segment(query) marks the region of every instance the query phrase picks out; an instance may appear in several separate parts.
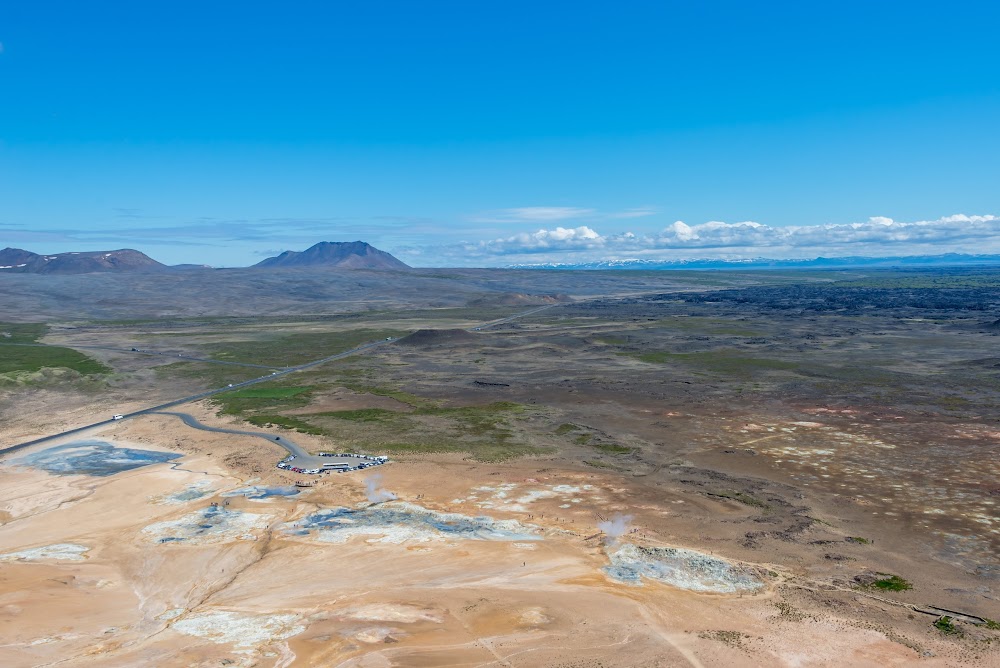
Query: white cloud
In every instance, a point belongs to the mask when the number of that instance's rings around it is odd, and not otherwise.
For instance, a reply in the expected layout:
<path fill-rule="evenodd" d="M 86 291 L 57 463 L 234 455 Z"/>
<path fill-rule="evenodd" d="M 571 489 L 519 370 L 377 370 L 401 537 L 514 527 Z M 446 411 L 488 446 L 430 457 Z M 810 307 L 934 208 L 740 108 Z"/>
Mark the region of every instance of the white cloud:
<path fill-rule="evenodd" d="M 595 221 L 617 219 L 628 219 L 648 216 L 656 214 L 656 209 L 648 206 L 631 208 L 616 212 L 603 212 L 592 208 L 557 206 L 533 206 L 502 209 L 485 212 L 469 217 L 469 222 L 484 223 L 550 223 L 570 220 L 587 221 Z"/>
<path fill-rule="evenodd" d="M 594 213 L 594 210 L 590 209 L 570 207 L 521 207 L 507 210 L 511 217 L 523 221 L 550 221 L 563 220 L 583 217 Z"/>
<path fill-rule="evenodd" d="M 593 209 L 573 207 L 542 206 L 524 207 L 504 209 L 484 213 L 473 217 L 472 222 L 551 222 L 590 216 L 597 212 Z"/>
<path fill-rule="evenodd" d="M 521 233 L 509 237 L 480 242 L 476 244 L 466 244 L 465 248 L 469 251 L 488 254 L 499 254 L 523 252 L 534 252 L 547 250 L 583 249 L 597 247 L 603 243 L 603 238 L 594 230 L 586 226 L 582 226 L 575 228 L 568 228 L 558 227 L 552 230 L 541 229 L 533 233 Z"/>
<path fill-rule="evenodd" d="M 689 226 L 682 221 L 675 221 L 665 232 L 671 232 L 677 239 L 684 241 L 697 238 L 697 233 Z"/>
<path fill-rule="evenodd" d="M 601 259 L 626 256 L 670 259 L 697 257 L 762 257 L 783 258 L 856 255 L 879 256 L 956 252 L 975 253 L 1000 253 L 1000 217 L 992 215 L 973 215 L 957 214 L 930 221 L 902 222 L 878 215 L 862 223 L 774 227 L 751 221 L 732 223 L 713 221 L 692 225 L 678 220 L 658 232 L 639 234 L 627 231 L 604 235 L 588 226 L 569 228 L 562 226 L 475 243 L 461 244 L 461 250 L 476 257 L 553 254 L 555 260 Z"/>
<path fill-rule="evenodd" d="M 657 213 L 657 209 L 653 207 L 635 207 L 619 212 L 607 214 L 606 217 L 613 219 L 626 219 L 644 217 L 656 214 Z"/>

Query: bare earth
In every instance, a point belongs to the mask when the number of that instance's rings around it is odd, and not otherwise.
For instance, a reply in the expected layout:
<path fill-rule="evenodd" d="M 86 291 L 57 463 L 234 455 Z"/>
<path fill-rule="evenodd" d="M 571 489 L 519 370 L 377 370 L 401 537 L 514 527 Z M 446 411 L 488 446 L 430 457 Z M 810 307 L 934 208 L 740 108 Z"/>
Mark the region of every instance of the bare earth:
<path fill-rule="evenodd" d="M 0 462 L 0 666 L 564 666 L 1000 666 L 1000 631 L 958 621 L 956 634 L 942 633 L 919 608 L 932 605 L 992 619 L 1000 618 L 998 422 L 981 379 L 967 392 L 956 374 L 935 377 L 952 408 L 932 407 L 920 393 L 889 394 L 913 379 L 815 377 L 808 347 L 844 313 L 798 330 L 765 314 L 720 313 L 715 303 L 697 307 L 698 330 L 661 305 L 563 306 L 487 333 L 430 335 L 303 376 L 304 393 L 236 416 L 210 400 L 181 407 L 206 425 L 284 434 L 313 452 L 332 449 L 391 455 L 391 463 L 369 472 L 312 477 L 313 487 L 293 487 L 307 478 L 273 468 L 285 450 L 262 439 L 196 430 L 167 415 L 146 416 L 13 454 Z M 23 380 L 4 388 L 0 437 L 6 446 L 219 383 L 212 377 L 174 373 L 169 360 L 90 350 L 118 374 L 98 391 L 77 382 Z M 938 322 L 915 331 L 894 315 L 876 323 L 869 315 L 836 325 L 858 329 L 853 338 L 824 342 L 823 364 L 869 368 L 867 354 L 894 358 L 881 369 L 931 374 L 986 357 L 993 335 Z M 167 346 L 201 355 L 262 335 L 260 328 L 169 322 L 111 328 L 66 321 L 50 330 L 46 343 Z M 45 471 L 46 462 L 66 460 L 59 445 L 96 442 L 120 449 L 96 457 L 103 464 L 128 463 L 138 450 L 173 454 L 176 458 L 103 475 Z M 473 312 L 452 317 L 379 315 L 377 323 L 291 322 L 275 330 L 337 335 L 354 327 L 451 331 L 478 322 Z M 246 418 L 267 413 L 305 421 L 314 434 L 249 423 Z M 912 589 L 880 590 L 869 581 L 899 574 Z M 736 348 L 768 362 L 733 363 Z M 900 348 L 885 347 L 886 337 L 914 337 Z M 624 533 L 607 536 L 617 515 Z M 908 362 L 900 351 L 924 351 Z"/>

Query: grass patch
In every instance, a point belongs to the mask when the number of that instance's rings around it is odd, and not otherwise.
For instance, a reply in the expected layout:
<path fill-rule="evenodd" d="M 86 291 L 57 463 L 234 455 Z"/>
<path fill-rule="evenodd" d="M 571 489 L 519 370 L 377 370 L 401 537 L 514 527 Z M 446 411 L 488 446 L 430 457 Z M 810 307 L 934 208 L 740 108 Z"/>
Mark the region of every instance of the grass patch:
<path fill-rule="evenodd" d="M 554 433 L 557 435 L 564 435 L 571 432 L 575 431 L 577 429 L 576 425 L 569 423 L 564 423 L 559 425 L 556 429 Z"/>
<path fill-rule="evenodd" d="M 327 430 L 312 424 L 302 419 L 297 417 L 277 415 L 255 415 L 245 418 L 246 421 L 256 426 L 265 427 L 275 426 L 296 431 L 302 433 L 316 435 L 330 435 Z"/>
<path fill-rule="evenodd" d="M 496 402 L 487 405 L 459 407 L 423 406 L 410 412 L 399 412 L 375 408 L 317 413 L 303 416 L 311 421 L 329 419 L 325 426 L 349 447 L 364 452 L 376 452 L 389 451 L 397 454 L 458 453 L 468 453 L 472 459 L 487 462 L 505 461 L 516 457 L 543 452 L 540 448 L 517 442 L 509 419 L 523 412 L 526 407 L 512 402 Z"/>
<path fill-rule="evenodd" d="M 290 397 L 296 397 L 311 390 L 311 387 L 247 387 L 249 388 L 231 391 L 227 396 L 235 398 L 246 399 L 286 399 Z"/>
<path fill-rule="evenodd" d="M 877 575 L 886 576 L 871 583 L 870 587 L 886 591 L 904 591 L 912 589 L 912 585 L 904 579 L 896 575 L 880 573 Z"/>
<path fill-rule="evenodd" d="M 388 337 L 397 338 L 410 332 L 392 329 L 354 329 L 356 330 L 320 332 L 302 332 L 270 337 L 264 334 L 258 339 L 212 344 L 206 347 L 208 354 L 214 359 L 266 365 L 292 366 L 347 351 L 365 343 L 382 340 Z"/>
<path fill-rule="evenodd" d="M 366 385 L 350 382 L 345 382 L 341 384 L 346 388 L 358 393 L 389 397 L 414 408 L 432 408 L 438 406 L 438 402 L 396 389 L 370 385 Z"/>
<path fill-rule="evenodd" d="M 499 443 L 506 442 L 512 435 L 507 428 L 507 414 L 523 412 L 524 406 L 511 402 L 495 402 L 487 405 L 451 408 L 446 407 L 422 408 L 415 411 L 414 415 L 444 417 L 452 420 L 456 423 L 455 427 L 459 435 L 474 436 L 489 436 Z"/>
<path fill-rule="evenodd" d="M 63 368 L 70 369 L 84 375 L 92 375 L 110 373 L 111 369 L 98 361 L 82 353 L 70 348 L 55 346 L 27 346 L 15 345 L 5 346 L 1 344 L 34 344 L 49 331 L 48 325 L 41 323 L 0 323 L 0 373 L 19 372 L 35 372 L 45 368 Z"/>
<path fill-rule="evenodd" d="M 285 409 L 302 407 L 308 404 L 314 386 L 275 386 L 271 385 L 247 388 L 219 394 L 213 398 L 213 402 L 220 407 L 219 414 L 228 415 L 253 415 Z"/>
<path fill-rule="evenodd" d="M 805 515 L 806 518 L 812 521 L 829 527 L 834 527 L 831 523 L 816 517 Z"/>
<path fill-rule="evenodd" d="M 708 493 L 708 496 L 722 498 L 732 500 L 747 506 L 764 509 L 770 509 L 769 504 L 757 498 L 743 492 L 734 491 L 728 492 Z"/>
<path fill-rule="evenodd" d="M 871 541 L 868 539 L 861 537 L 854 536 L 850 536 L 845 538 L 846 542 L 863 545 L 869 545 Z"/>
<path fill-rule="evenodd" d="M 188 378 L 199 381 L 207 387 L 217 388 L 232 383 L 237 383 L 256 378 L 262 376 L 263 370 L 198 362 L 182 361 L 156 366 L 154 369 L 155 373 L 166 378 Z"/>
<path fill-rule="evenodd" d="M 620 455 L 629 454 L 633 452 L 633 449 L 628 447 L 615 444 L 592 444 L 592 447 L 602 452 L 609 454 Z"/>
<path fill-rule="evenodd" d="M 259 386 L 236 390 L 225 396 L 232 398 L 265 399 L 285 399 L 297 396 L 311 390 L 311 387 L 302 387 L 298 386 L 284 387 L 275 387 Z"/>
<path fill-rule="evenodd" d="M 592 439 L 592 434 L 583 434 L 578 436 L 574 439 L 574 443 L 581 445 L 587 445 Z"/>
<path fill-rule="evenodd" d="M 48 332 L 48 326 L 41 323 L 0 323 L 0 343 L 32 343 L 37 341 Z"/>
<path fill-rule="evenodd" d="M 725 375 L 745 377 L 761 372 L 774 371 L 794 371 L 799 369 L 800 363 L 773 359 L 742 356 L 731 350 L 720 350 L 686 353 L 675 353 L 664 351 L 658 351 L 642 353 L 634 352 L 618 353 L 622 355 L 629 356 L 650 364 L 663 364 L 675 362 L 697 366 L 708 371 Z"/>
<path fill-rule="evenodd" d="M 370 422 L 377 423 L 386 422 L 397 418 L 400 413 L 384 409 L 373 408 L 365 409 L 334 411 L 313 414 L 319 416 L 331 417 L 336 419 L 353 421 L 358 422 Z"/>
<path fill-rule="evenodd" d="M 31 372 L 38 371 L 44 368 L 67 368 L 84 375 L 107 374 L 113 370 L 98 361 L 82 353 L 70 348 L 51 346 L 0 346 L 0 373 L 17 372 Z"/>
<path fill-rule="evenodd" d="M 939 618 L 933 624 L 934 627 L 946 635 L 960 636 L 963 632 L 954 623 L 952 618 L 946 615 Z"/>
<path fill-rule="evenodd" d="M 519 413 L 523 412 L 525 407 L 518 403 L 506 401 L 499 401 L 484 405 L 461 407 L 425 407 L 416 412 L 419 414 L 434 415 L 443 415 L 464 417 L 479 416 L 486 414 L 515 412 L 513 413 Z"/>
<path fill-rule="evenodd" d="M 992 630 L 996 630 L 1000 631 L 1000 622 L 987 618 L 983 618 L 985 623 L 984 624 L 984 628 Z"/>

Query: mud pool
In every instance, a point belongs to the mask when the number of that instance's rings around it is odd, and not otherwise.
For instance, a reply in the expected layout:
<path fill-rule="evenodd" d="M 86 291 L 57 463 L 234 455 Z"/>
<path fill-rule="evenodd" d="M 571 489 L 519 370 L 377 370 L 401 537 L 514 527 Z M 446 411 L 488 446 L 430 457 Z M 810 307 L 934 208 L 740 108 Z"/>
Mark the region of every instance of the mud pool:
<path fill-rule="evenodd" d="M 284 526 L 285 534 L 292 536 L 309 536 L 323 542 L 345 542 L 356 536 L 380 536 L 370 542 L 400 543 L 405 541 L 460 540 L 514 541 L 540 540 L 538 528 L 523 525 L 514 520 L 498 520 L 488 517 L 473 517 L 456 513 L 443 513 L 405 502 L 379 504 L 357 509 L 341 507 L 321 510 Z"/>
<path fill-rule="evenodd" d="M 231 643 L 238 652 L 244 651 L 287 639 L 302 632 L 306 627 L 298 623 L 299 617 L 293 614 L 278 614 L 272 615 L 246 614 L 225 610 L 219 610 L 192 614 L 171 624 L 172 629 L 184 634 L 209 639 L 216 643 Z"/>
<path fill-rule="evenodd" d="M 61 543 L 35 548 L 27 549 L 15 552 L 0 554 L 0 562 L 37 561 L 59 560 L 64 561 L 81 561 L 85 558 L 85 554 L 90 548 L 82 545 L 67 543 Z"/>
<path fill-rule="evenodd" d="M 681 548 L 651 548 L 626 544 L 608 552 L 611 563 L 603 570 L 612 578 L 626 583 L 640 585 L 644 578 L 662 582 L 683 589 L 700 592 L 729 594 L 756 590 L 763 587 L 764 583 L 751 569 L 720 558 Z"/>
<path fill-rule="evenodd" d="M 251 531 L 267 527 L 272 516 L 232 510 L 219 506 L 210 506 L 172 520 L 156 523 L 146 526 L 141 533 L 154 543 L 177 543 L 200 544 L 215 543 L 241 539 L 251 540 L 255 538 Z"/>
<path fill-rule="evenodd" d="M 152 498 L 154 502 L 166 505 L 177 505 L 204 498 L 213 494 L 215 490 L 209 482 L 199 482 L 187 486 L 179 491 L 174 493 Z"/>
<path fill-rule="evenodd" d="M 144 450 L 116 446 L 108 442 L 99 440 L 75 441 L 74 442 L 49 448 L 11 461 L 10 465 L 34 467 L 56 475 L 75 475 L 79 474 L 104 477 L 154 464 L 162 463 L 179 458 L 180 454 L 167 452 Z"/>
<path fill-rule="evenodd" d="M 302 490 L 293 486 L 260 486 L 254 485 L 233 490 L 223 493 L 221 496 L 228 498 L 242 496 L 251 500 L 258 501 L 265 500 L 275 497 L 290 497 L 299 495 Z"/>

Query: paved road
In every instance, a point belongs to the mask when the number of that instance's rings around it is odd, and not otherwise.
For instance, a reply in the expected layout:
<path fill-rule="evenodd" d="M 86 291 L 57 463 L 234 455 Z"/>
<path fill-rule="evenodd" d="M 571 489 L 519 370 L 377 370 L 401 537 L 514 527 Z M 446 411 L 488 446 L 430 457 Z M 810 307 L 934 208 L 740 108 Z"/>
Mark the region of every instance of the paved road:
<path fill-rule="evenodd" d="M 292 463 L 296 468 L 305 469 L 321 469 L 328 464 L 345 463 L 353 468 L 364 461 L 356 458 L 336 457 L 329 456 L 323 457 L 312 455 L 305 449 L 284 436 L 261 432 L 255 432 L 213 427 L 202 423 L 189 414 L 180 412 L 158 411 L 154 414 L 175 416 L 182 420 L 187 426 L 205 431 L 262 438 L 270 443 L 279 445 L 296 458 Z"/>
<path fill-rule="evenodd" d="M 158 412 L 225 392 L 231 391 L 280 378 L 286 375 L 350 356 L 390 343 L 389 341 L 375 341 L 347 351 L 316 360 L 296 367 L 285 368 L 257 378 L 188 396 L 154 406 L 129 413 L 123 415 L 123 419 L 127 419 Z M 0 449 L 0 456 L 8 454 L 52 440 L 84 432 L 91 429 L 117 422 L 111 418 L 83 426 Z"/>
<path fill-rule="evenodd" d="M 87 345 L 62 345 L 35 343 L 0 343 L 0 346 L 13 346 L 49 348 L 53 347 L 79 349 L 99 350 L 144 355 L 169 357 L 189 361 L 263 369 L 267 370 L 288 368 L 286 367 L 265 365 L 195 357 L 182 354 L 145 350 L 127 349 L 103 346 Z"/>
<path fill-rule="evenodd" d="M 541 311 L 559 306 L 561 304 L 549 304 L 544 306 L 538 307 L 525 312 L 520 313 L 500 319 L 491 321 L 470 328 L 466 331 L 479 331 L 512 321 L 521 318 L 528 316 Z M 582 302 L 573 302 L 577 304 Z"/>
<path fill-rule="evenodd" d="M 369 350 L 396 342 L 398 339 L 376 341 L 362 345 L 347 351 L 315 360 L 298 366 L 283 368 L 263 376 L 227 386 L 191 395 L 154 406 L 124 414 L 122 420 L 162 412 L 167 409 L 230 391 L 277 379 L 290 374 L 309 369 L 337 360 L 356 355 Z M 81 433 L 94 428 L 111 424 L 117 422 L 111 418 L 0 449 L 0 456 L 12 453 L 49 441 Z M 477 331 L 503 324 L 560 305 L 550 304 L 470 328 L 470 330 Z M 233 432 L 240 434 L 262 436 L 251 432 Z M 46 345 L 44 344 L 6 344 L 10 345 Z M 267 370 L 274 367 L 260 367 Z M 274 441 L 282 445 L 284 441 Z"/>
<path fill-rule="evenodd" d="M 202 423 L 189 414 L 180 412 L 162 411 L 156 411 L 150 414 L 168 415 L 178 417 L 187 425 L 193 428 L 213 432 L 258 437 L 279 445 L 296 457 L 310 458 L 308 451 L 283 436 L 259 432 L 254 432 L 213 427 Z"/>

